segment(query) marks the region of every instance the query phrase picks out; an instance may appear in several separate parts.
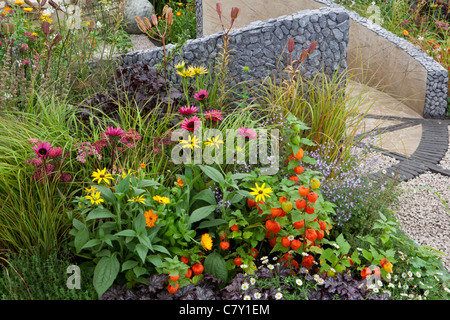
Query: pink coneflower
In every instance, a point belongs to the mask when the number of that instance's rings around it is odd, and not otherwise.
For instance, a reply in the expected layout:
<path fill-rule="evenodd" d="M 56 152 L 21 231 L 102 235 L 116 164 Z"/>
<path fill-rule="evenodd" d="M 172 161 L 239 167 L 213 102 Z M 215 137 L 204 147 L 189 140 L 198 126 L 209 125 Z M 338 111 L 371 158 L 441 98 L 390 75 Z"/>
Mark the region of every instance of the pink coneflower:
<path fill-rule="evenodd" d="M 201 120 L 196 116 L 194 116 L 190 118 L 185 118 L 185 119 L 181 124 L 181 128 L 182 128 L 189 131 L 194 131 L 198 128 L 197 127 L 201 125 Z"/>
<path fill-rule="evenodd" d="M 124 134 L 124 130 L 120 127 L 115 128 L 111 127 L 107 127 L 105 134 L 109 137 L 120 137 Z"/>
<path fill-rule="evenodd" d="M 194 94 L 194 98 L 198 101 L 201 101 L 207 98 L 209 93 L 206 90 L 202 89 L 201 90 Z"/>
<path fill-rule="evenodd" d="M 179 113 L 185 115 L 192 114 L 198 111 L 198 108 L 195 106 L 184 106 L 179 108 Z"/>
<path fill-rule="evenodd" d="M 210 110 L 205 113 L 205 119 L 211 120 L 214 121 L 219 121 L 223 120 L 223 117 L 221 111 L 217 110 Z"/>
<path fill-rule="evenodd" d="M 257 135 L 256 131 L 250 128 L 240 127 L 238 129 L 238 134 L 245 138 L 248 137 L 250 139 L 254 139 L 258 136 Z"/>
<path fill-rule="evenodd" d="M 32 148 L 35 152 L 38 157 L 42 159 L 45 159 L 49 154 L 50 148 L 51 150 L 51 145 L 50 143 L 45 141 L 40 141 L 42 142 L 37 143 L 37 145 Z"/>
<path fill-rule="evenodd" d="M 63 149 L 60 147 L 52 147 L 49 151 L 48 156 L 51 157 L 55 158 L 59 156 L 61 156 Z"/>

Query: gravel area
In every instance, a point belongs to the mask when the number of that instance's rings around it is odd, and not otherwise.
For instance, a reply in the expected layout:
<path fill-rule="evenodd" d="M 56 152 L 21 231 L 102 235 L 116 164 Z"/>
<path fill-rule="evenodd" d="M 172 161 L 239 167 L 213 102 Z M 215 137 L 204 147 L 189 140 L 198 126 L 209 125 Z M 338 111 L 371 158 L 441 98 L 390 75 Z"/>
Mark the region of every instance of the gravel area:
<path fill-rule="evenodd" d="M 390 167 L 400 162 L 394 158 L 375 151 L 366 151 L 359 147 L 352 147 L 354 154 L 363 159 L 361 163 L 365 172 L 370 173 L 374 173 Z"/>
<path fill-rule="evenodd" d="M 401 224 L 401 229 L 412 239 L 419 245 L 428 245 L 444 253 L 448 256 L 441 258 L 446 270 L 450 270 L 450 213 L 443 202 L 444 199 L 449 205 L 450 201 L 450 177 L 445 176 L 429 172 L 425 172 L 417 177 L 406 182 L 401 183 L 399 187 L 406 192 L 399 198 L 399 204 L 392 208 L 397 218 Z M 422 187 L 430 187 L 433 191 L 421 188 Z"/>

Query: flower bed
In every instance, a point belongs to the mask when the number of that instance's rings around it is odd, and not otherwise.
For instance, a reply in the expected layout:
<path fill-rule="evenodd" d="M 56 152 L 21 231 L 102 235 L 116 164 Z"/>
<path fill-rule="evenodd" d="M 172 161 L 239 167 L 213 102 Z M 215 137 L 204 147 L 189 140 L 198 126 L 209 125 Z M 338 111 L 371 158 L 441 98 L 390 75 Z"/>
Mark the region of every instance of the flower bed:
<path fill-rule="evenodd" d="M 43 87 L 32 82 L 29 93 L 10 103 L 1 116 L 0 189 L 0 241 L 5 254 L 0 257 L 5 266 L 0 278 L 1 299 L 102 299 L 198 300 L 405 299 L 448 299 L 449 275 L 440 261 L 440 253 L 431 248 L 418 246 L 403 234 L 389 207 L 400 196 L 394 180 L 371 181 L 368 172 L 356 169 L 364 159 L 364 151 L 354 155 L 355 135 L 346 131 L 358 112 L 357 105 L 349 111 L 349 98 L 342 94 L 347 83 L 343 75 L 320 72 L 307 78 L 304 63 L 319 47 L 314 40 L 301 50 L 293 37 L 288 40 L 280 54 L 284 66 L 277 71 L 283 77 L 267 76 L 257 86 L 245 80 L 229 79 L 229 61 L 238 57 L 227 55 L 227 28 L 218 51 L 218 68 L 212 70 L 205 64 L 181 60 L 172 66 L 167 55 L 155 69 L 141 63 L 110 70 L 100 88 L 83 91 L 73 85 L 66 89 L 83 99 L 68 99 L 54 86 L 45 87 L 47 94 L 40 94 Z M 167 14 L 159 23 L 170 23 L 173 12 L 165 8 Z M 240 8 L 232 8 L 231 19 L 238 19 Z M 97 69 L 88 70 L 82 79 L 89 79 Z M 54 56 L 49 49 L 49 71 Z M 69 264 L 64 278 L 59 270 Z M 217 4 L 218 17 L 225 14 Z M 45 294 L 36 288 L 48 290 Z"/>

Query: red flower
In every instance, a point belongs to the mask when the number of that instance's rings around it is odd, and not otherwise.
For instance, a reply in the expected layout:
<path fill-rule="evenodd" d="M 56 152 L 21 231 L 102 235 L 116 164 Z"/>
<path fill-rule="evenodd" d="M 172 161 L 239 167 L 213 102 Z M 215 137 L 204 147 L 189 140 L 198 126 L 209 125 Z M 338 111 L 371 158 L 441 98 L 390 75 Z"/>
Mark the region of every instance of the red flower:
<path fill-rule="evenodd" d="M 185 118 L 181 124 L 181 128 L 185 129 L 185 130 L 193 132 L 196 129 L 201 125 L 201 121 L 197 116 L 193 116 L 190 118 Z"/>
<path fill-rule="evenodd" d="M 373 272 L 368 268 L 366 266 L 361 272 L 361 277 L 364 279 Z"/>
<path fill-rule="evenodd" d="M 184 115 L 191 114 L 192 114 L 198 111 L 198 108 L 195 106 L 182 106 L 184 107 L 180 107 L 179 112 L 179 113 Z"/>
<path fill-rule="evenodd" d="M 302 266 L 307 268 L 311 268 L 314 262 L 314 257 L 311 255 L 309 255 L 303 259 L 303 261 Z"/>

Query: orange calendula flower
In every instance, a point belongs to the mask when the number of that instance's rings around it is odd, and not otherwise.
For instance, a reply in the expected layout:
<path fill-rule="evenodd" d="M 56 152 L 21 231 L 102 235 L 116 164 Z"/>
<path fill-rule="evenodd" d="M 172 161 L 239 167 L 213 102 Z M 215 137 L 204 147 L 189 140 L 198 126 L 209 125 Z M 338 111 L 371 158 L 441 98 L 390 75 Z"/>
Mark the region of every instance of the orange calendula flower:
<path fill-rule="evenodd" d="M 184 183 L 180 177 L 177 179 L 177 183 L 179 187 L 183 187 L 184 185 Z"/>
<path fill-rule="evenodd" d="M 213 243 L 212 238 L 208 235 L 210 234 L 206 233 L 202 235 L 201 240 L 202 247 L 206 250 L 211 250 L 212 248 Z"/>
<path fill-rule="evenodd" d="M 406 30 L 403 30 L 403 34 L 406 36 L 410 35 L 408 34 L 410 33 Z"/>
<path fill-rule="evenodd" d="M 147 168 L 146 167 L 146 164 L 144 163 L 143 163 L 139 166 L 143 169 Z"/>
<path fill-rule="evenodd" d="M 33 8 L 29 7 L 26 7 L 22 9 L 25 10 L 23 11 L 29 12 L 33 11 Z"/>
<path fill-rule="evenodd" d="M 149 210 L 144 213 L 144 214 L 146 221 L 146 225 L 149 229 L 150 228 L 154 226 L 155 226 L 158 215 L 154 213 L 153 214 L 153 210 Z"/>
<path fill-rule="evenodd" d="M 177 13 L 176 11 L 176 16 L 181 16 L 182 14 L 182 13 L 178 11 Z"/>
<path fill-rule="evenodd" d="M 160 203 L 168 204 L 170 203 L 170 199 L 167 197 L 162 197 L 158 195 L 157 195 L 153 197 L 153 199 Z"/>

